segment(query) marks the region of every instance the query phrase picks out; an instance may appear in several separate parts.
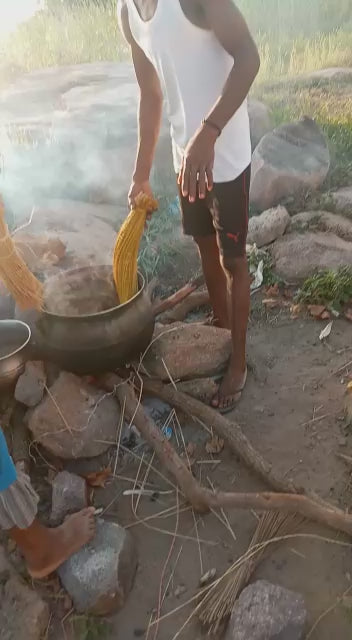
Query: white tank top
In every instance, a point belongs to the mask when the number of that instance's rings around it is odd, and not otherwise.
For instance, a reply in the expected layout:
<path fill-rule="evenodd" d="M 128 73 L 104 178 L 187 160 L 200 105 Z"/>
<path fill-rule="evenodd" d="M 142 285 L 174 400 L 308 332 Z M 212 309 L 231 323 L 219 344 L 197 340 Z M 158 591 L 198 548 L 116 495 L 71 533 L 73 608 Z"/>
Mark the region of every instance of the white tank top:
<path fill-rule="evenodd" d="M 180 170 L 185 147 L 220 96 L 233 66 L 233 59 L 222 47 L 213 33 L 193 25 L 183 12 L 179 0 L 159 0 L 154 16 L 146 22 L 141 19 L 133 0 L 125 0 L 128 8 L 130 30 L 136 42 L 144 52 L 155 68 L 159 77 L 166 102 L 171 131 L 174 165 L 176 172 Z M 215 146 L 214 182 L 226 182 L 234 180 L 247 168 L 251 160 L 250 128 L 246 100 L 225 127 Z"/>

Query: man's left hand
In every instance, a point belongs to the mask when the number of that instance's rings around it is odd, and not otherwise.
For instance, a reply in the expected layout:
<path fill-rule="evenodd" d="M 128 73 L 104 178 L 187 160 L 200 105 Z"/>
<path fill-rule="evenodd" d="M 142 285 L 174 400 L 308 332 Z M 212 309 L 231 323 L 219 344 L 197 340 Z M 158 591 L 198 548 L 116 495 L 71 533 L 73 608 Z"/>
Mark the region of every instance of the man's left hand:
<path fill-rule="evenodd" d="M 213 181 L 214 149 L 218 134 L 209 127 L 203 125 L 196 133 L 187 145 L 184 156 L 183 163 L 178 180 L 181 187 L 182 195 L 188 198 L 190 202 L 195 202 L 197 195 L 203 200 L 206 196 L 206 192 L 213 188 Z"/>

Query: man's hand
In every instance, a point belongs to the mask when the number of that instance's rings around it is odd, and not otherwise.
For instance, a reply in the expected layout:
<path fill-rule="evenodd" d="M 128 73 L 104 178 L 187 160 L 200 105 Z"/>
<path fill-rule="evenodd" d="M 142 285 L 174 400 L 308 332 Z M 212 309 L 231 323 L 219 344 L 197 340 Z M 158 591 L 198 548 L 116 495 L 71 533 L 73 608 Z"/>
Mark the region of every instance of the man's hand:
<path fill-rule="evenodd" d="M 154 198 L 150 183 L 148 180 L 143 181 L 133 180 L 130 189 L 128 196 L 128 202 L 131 209 L 134 207 L 136 197 L 142 193 L 143 193 Z"/>
<path fill-rule="evenodd" d="M 197 194 L 201 200 L 205 198 L 207 190 L 210 191 L 213 187 L 213 168 L 215 151 L 214 148 L 218 133 L 204 123 L 200 128 L 188 144 L 185 150 L 182 167 L 178 179 L 183 196 L 188 197 L 190 202 L 195 202 Z"/>

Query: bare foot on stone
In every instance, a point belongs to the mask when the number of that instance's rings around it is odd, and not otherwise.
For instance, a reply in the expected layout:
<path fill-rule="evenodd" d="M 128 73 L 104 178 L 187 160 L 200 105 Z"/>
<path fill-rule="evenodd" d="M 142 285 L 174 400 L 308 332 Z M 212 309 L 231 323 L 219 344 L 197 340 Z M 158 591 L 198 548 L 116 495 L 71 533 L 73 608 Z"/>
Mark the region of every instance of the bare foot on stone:
<path fill-rule="evenodd" d="M 222 415 L 232 411 L 241 398 L 247 379 L 247 367 L 244 371 L 239 369 L 231 362 L 227 371 L 223 378 L 218 390 L 211 402 L 212 408 L 217 409 Z"/>
<path fill-rule="evenodd" d="M 95 534 L 95 511 L 94 507 L 88 507 L 79 512 L 68 517 L 62 525 L 54 529 L 47 529 L 47 540 L 43 539 L 41 547 L 36 553 L 31 553 L 27 563 L 28 571 L 32 578 L 39 579 L 43 579 L 52 573 L 72 555 L 91 540 Z"/>

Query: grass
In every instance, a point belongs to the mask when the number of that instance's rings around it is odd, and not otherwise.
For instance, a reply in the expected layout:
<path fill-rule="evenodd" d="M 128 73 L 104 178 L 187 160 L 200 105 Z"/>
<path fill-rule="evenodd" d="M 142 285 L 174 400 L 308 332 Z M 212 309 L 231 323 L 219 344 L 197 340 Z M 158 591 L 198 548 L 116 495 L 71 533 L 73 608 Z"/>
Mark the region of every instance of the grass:
<path fill-rule="evenodd" d="M 318 273 L 309 278 L 305 281 L 297 295 L 298 302 L 305 304 L 311 304 L 324 305 L 328 308 L 340 312 L 343 307 L 352 300 L 352 269 L 349 267 L 343 267 L 337 271 L 325 270 Z"/>
<path fill-rule="evenodd" d="M 293 75 L 322 67 L 352 64 L 351 29 L 352 23 L 351 0 L 245 0 L 238 0 L 238 4 L 246 17 L 256 38 L 261 53 L 262 63 L 259 81 L 267 81 L 288 74 Z M 42 67 L 107 60 L 119 60 L 128 58 L 128 50 L 118 30 L 116 15 L 116 0 L 112 0 L 102 7 L 88 0 L 73 9 L 65 9 L 52 13 L 41 11 L 17 29 L 0 47 L 3 67 L 26 70 Z"/>

